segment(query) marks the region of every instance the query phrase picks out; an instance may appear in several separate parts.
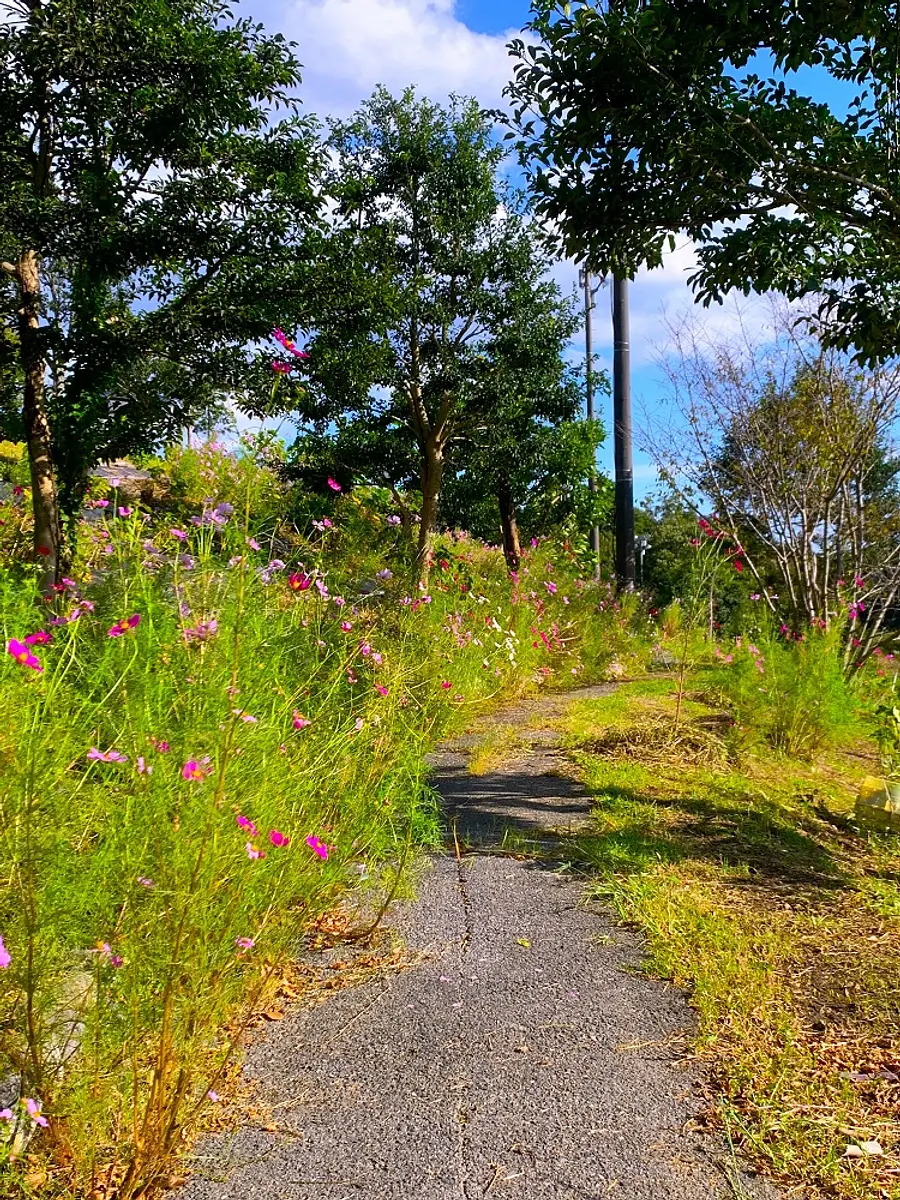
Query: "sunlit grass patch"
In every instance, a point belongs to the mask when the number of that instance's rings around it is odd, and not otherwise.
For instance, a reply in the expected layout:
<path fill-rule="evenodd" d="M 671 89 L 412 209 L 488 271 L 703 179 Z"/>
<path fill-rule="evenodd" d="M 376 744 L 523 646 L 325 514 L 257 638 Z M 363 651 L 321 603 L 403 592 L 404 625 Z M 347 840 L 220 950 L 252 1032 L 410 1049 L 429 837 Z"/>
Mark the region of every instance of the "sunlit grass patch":
<path fill-rule="evenodd" d="M 719 1086 L 718 1118 L 761 1166 L 810 1197 L 900 1196 L 900 1071 L 894 1071 L 900 1057 L 900 846 L 895 839 L 862 837 L 847 817 L 865 749 L 859 739 L 850 753 L 832 748 L 817 761 L 797 762 L 755 745 L 751 754 L 722 738 L 722 754 L 712 766 L 690 755 L 643 755 L 639 737 L 610 753 L 604 722 L 610 712 L 614 732 L 672 720 L 673 704 L 656 682 L 643 694 L 641 683 L 575 709 L 570 735 L 573 757 L 596 800 L 595 832 L 577 839 L 581 863 L 596 876 L 591 890 L 610 899 L 621 916 L 647 935 L 647 969 L 686 988 L 699 1017 L 697 1045 Z"/>

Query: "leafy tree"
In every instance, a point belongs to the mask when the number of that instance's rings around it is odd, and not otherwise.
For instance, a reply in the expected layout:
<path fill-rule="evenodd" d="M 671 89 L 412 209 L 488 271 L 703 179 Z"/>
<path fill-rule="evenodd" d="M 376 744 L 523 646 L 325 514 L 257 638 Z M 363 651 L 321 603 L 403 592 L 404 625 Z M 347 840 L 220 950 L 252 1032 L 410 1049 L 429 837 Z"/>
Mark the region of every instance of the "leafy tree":
<path fill-rule="evenodd" d="M 741 559 L 772 611 L 787 611 L 798 629 L 850 610 L 850 638 L 864 655 L 882 639 L 900 588 L 900 525 L 897 484 L 900 462 L 889 452 L 890 436 L 900 402 L 900 368 L 862 371 L 836 350 L 825 351 L 813 338 L 800 334 L 794 314 L 782 311 L 779 324 L 763 338 L 713 342 L 689 319 L 671 327 L 674 351 L 666 362 L 675 419 L 651 433 L 651 447 L 669 479 L 693 486 L 695 493 L 709 498 L 721 528 L 743 549 Z"/>
<path fill-rule="evenodd" d="M 513 570 L 518 568 L 521 550 L 520 529 L 529 537 L 559 528 L 585 533 L 595 522 L 603 519 L 609 506 L 609 492 L 603 479 L 596 495 L 590 494 L 587 481 L 602 431 L 577 418 L 582 406 L 582 392 L 573 378 L 569 386 L 544 394 L 544 404 L 510 397 L 494 421 L 453 443 L 448 454 L 448 475 L 441 503 L 441 515 L 447 524 L 463 527 L 486 540 L 494 540 L 499 529 L 508 566 Z"/>
<path fill-rule="evenodd" d="M 298 64 L 282 37 L 269 37 L 248 20 L 232 22 L 227 8 L 213 0 L 18 0 L 0 31 L 4 85 L 0 95 L 0 260 L 15 297 L 2 311 L 15 330 L 23 382 L 21 410 L 31 463 L 36 549 L 44 555 L 44 586 L 57 575 L 62 544 L 56 467 L 63 466 L 66 502 L 74 508 L 89 467 L 99 457 L 144 448 L 188 421 L 197 400 L 204 408 L 213 390 L 233 387 L 247 366 L 242 344 L 267 332 L 292 272 L 298 236 L 318 207 L 309 182 L 316 163 L 307 123 L 294 116 L 275 122 L 272 115 L 298 81 Z"/>
<path fill-rule="evenodd" d="M 398 487 L 408 482 L 413 463 L 422 497 L 418 560 L 421 575 L 427 573 L 429 540 L 436 518 L 445 465 L 452 443 L 462 438 L 498 445 L 506 407 L 535 405 L 545 388 L 560 389 L 565 378 L 559 354 L 573 327 L 574 315 L 546 274 L 548 262 L 526 218 L 497 180 L 501 154 L 488 119 L 473 101 L 453 99 L 445 109 L 408 91 L 396 99 L 380 88 L 349 122 L 332 122 L 329 148 L 335 162 L 328 186 L 335 205 L 332 226 L 311 273 L 310 293 L 315 303 L 307 369 L 309 392 L 299 406 L 301 420 L 323 429 L 335 422 L 335 447 L 348 455 L 347 466 Z"/>
<path fill-rule="evenodd" d="M 713 5 L 687 0 L 645 0 L 560 4 L 539 0 L 529 29 L 540 41 L 529 46 L 518 38 L 510 47 L 517 62 L 511 93 L 515 136 L 542 214 L 557 231 L 568 252 L 591 262 L 595 269 L 631 275 L 641 264 L 656 266 L 676 231 L 684 230 L 699 244 L 699 266 L 691 280 L 702 302 L 721 301 L 727 290 L 777 290 L 792 298 L 816 295 L 822 335 L 835 347 L 856 349 L 862 361 L 875 362 L 900 353 L 900 21 L 896 4 L 887 0 L 732 0 Z M 813 99 L 791 84 L 791 72 L 814 67 L 858 92 L 846 112 Z"/>

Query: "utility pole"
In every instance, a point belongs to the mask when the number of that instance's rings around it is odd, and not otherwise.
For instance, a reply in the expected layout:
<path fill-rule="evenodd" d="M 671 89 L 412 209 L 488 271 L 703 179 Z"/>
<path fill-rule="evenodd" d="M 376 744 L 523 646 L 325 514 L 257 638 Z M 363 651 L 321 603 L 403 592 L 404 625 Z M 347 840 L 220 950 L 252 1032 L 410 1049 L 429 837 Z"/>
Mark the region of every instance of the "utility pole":
<path fill-rule="evenodd" d="M 615 484 L 615 527 L 616 571 L 619 587 L 624 590 L 633 590 L 635 581 L 635 545 L 634 522 L 629 324 L 627 280 L 614 275 L 612 288 L 614 353 L 613 374 Z"/>
<path fill-rule="evenodd" d="M 579 271 L 580 281 L 584 289 L 586 363 L 586 396 L 587 418 L 589 422 L 594 420 L 593 368 L 592 363 L 592 320 L 593 298 L 591 287 L 591 273 L 586 265 Z M 594 577 L 600 578 L 600 535 L 599 526 L 593 525 L 590 534 L 590 540 Z M 592 461 L 588 482 L 590 492 L 595 496 L 598 486 L 596 468 L 596 463 Z"/>

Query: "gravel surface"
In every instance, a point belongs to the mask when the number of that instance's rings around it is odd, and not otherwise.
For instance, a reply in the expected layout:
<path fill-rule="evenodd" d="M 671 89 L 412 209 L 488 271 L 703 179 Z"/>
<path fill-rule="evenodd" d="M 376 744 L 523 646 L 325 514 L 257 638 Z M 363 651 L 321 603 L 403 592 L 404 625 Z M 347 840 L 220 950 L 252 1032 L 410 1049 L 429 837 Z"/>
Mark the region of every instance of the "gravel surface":
<path fill-rule="evenodd" d="M 246 1068 L 271 1106 L 276 1128 L 251 1127 L 207 1138 L 197 1149 L 193 1176 L 179 1200 L 232 1200 L 257 1196 L 280 1200 L 466 1200 L 486 1196 L 517 1200 L 683 1200 L 776 1197 L 766 1182 L 739 1170 L 723 1144 L 695 1124 L 701 1107 L 696 1064 L 685 1057 L 692 1015 L 680 992 L 636 974 L 640 945 L 600 910 L 582 903 L 582 885 L 553 871 L 549 862 L 524 862 L 489 852 L 509 822 L 539 835 L 586 820 L 589 809 L 583 794 L 571 780 L 545 773 L 560 766 L 551 730 L 534 726 L 513 755 L 493 772 L 477 777 L 464 775 L 466 745 L 451 747 L 434 758 L 435 780 L 462 841 L 476 852 L 434 858 L 414 902 L 393 905 L 390 922 L 418 958 L 412 967 L 336 993 L 320 1006 L 291 1013 L 250 1048 Z M 507 710 L 499 720 L 553 719 L 566 699 L 554 698 L 552 704 Z"/>

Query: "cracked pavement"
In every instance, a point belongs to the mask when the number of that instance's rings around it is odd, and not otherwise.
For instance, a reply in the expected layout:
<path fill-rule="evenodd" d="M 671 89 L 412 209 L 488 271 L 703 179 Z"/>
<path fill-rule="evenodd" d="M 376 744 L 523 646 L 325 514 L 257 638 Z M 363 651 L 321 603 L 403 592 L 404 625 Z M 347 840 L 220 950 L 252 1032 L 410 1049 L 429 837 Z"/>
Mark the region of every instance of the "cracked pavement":
<path fill-rule="evenodd" d="M 589 801 L 573 781 L 546 774 L 559 766 L 552 736 L 536 729 L 506 762 L 485 776 L 465 774 L 466 745 L 435 755 L 435 779 L 451 819 L 475 852 L 435 857 L 415 901 L 394 904 L 389 921 L 419 958 L 412 967 L 336 993 L 316 1008 L 295 1010 L 251 1046 L 244 1069 L 257 1081 L 277 1120 L 277 1132 L 256 1126 L 208 1137 L 197 1149 L 193 1175 L 180 1200 L 225 1200 L 261 1196 L 277 1200 L 470 1200 L 485 1196 L 522 1200 L 686 1200 L 771 1199 L 778 1194 L 765 1181 L 740 1169 L 719 1138 L 704 1132 L 697 1123 L 702 1106 L 698 1065 L 685 1055 L 693 1016 L 680 991 L 637 974 L 641 944 L 597 907 L 582 903 L 583 885 L 554 871 L 548 862 L 521 861 L 489 852 L 510 822 L 538 835 L 588 819 Z"/>

